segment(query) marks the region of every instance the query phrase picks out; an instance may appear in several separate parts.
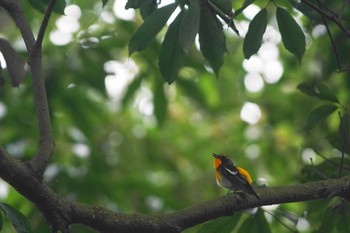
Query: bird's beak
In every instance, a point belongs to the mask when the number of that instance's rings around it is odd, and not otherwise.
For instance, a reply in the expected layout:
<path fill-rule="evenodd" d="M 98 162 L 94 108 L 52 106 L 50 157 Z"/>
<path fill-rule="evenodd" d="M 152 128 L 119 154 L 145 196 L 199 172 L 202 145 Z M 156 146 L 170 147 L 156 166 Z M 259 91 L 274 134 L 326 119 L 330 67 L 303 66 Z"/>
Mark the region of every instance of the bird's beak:
<path fill-rule="evenodd" d="M 211 155 L 215 158 L 219 157 L 218 156 L 218 155 L 214 153 Z"/>

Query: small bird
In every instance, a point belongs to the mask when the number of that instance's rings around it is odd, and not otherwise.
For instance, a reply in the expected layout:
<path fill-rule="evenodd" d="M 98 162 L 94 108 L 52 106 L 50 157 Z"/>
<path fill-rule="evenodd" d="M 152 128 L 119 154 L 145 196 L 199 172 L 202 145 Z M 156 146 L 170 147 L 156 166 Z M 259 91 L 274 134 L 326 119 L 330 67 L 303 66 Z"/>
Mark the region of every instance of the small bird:
<path fill-rule="evenodd" d="M 218 155 L 213 152 L 214 162 L 214 166 L 216 179 L 218 184 L 230 190 L 237 191 L 241 191 L 248 194 L 253 195 L 260 200 L 260 198 L 251 185 L 252 180 L 248 172 L 244 169 L 240 167 L 234 165 L 233 161 L 228 157 L 222 154 Z"/>

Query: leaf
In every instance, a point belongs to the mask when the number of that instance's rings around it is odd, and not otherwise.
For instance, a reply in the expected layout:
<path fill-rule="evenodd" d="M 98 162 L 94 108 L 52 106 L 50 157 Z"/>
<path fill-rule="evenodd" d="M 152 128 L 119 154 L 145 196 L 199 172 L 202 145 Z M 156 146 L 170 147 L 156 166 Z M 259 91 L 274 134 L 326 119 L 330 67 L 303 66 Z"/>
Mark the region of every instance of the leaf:
<path fill-rule="evenodd" d="M 192 0 L 188 9 L 189 10 L 184 10 L 182 18 L 180 27 L 179 36 L 180 44 L 185 53 L 188 53 L 189 49 L 191 48 L 199 29 L 200 15 L 200 8 L 199 1 L 197 0 Z"/>
<path fill-rule="evenodd" d="M 337 97 L 335 95 L 324 82 L 318 81 L 314 81 L 310 82 L 306 82 L 300 83 L 297 87 L 300 91 L 307 95 L 315 97 L 321 100 L 325 100 L 336 103 L 339 103 L 339 101 Z"/>
<path fill-rule="evenodd" d="M 310 112 L 306 120 L 306 124 L 304 128 L 304 130 L 309 130 L 315 127 L 321 121 L 325 119 L 337 109 L 337 106 L 336 106 L 332 104 L 327 104 L 319 106 Z"/>
<path fill-rule="evenodd" d="M 137 90 L 140 86 L 145 76 L 145 74 L 141 74 L 132 81 L 129 85 L 126 92 L 121 101 L 123 107 L 127 107 L 126 106 L 134 95 Z"/>
<path fill-rule="evenodd" d="M 281 34 L 282 40 L 283 43 L 285 48 L 292 53 L 298 58 L 300 64 L 303 55 L 305 51 L 306 42 L 305 41 L 305 36 L 301 28 L 287 10 L 283 9 L 284 8 L 277 7 L 277 11 L 276 14 L 278 26 Z"/>
<path fill-rule="evenodd" d="M 241 14 L 244 9 L 245 9 L 255 1 L 256 0 L 245 0 L 243 3 L 242 7 L 236 10 L 233 14 L 232 18 L 236 18 L 239 14 Z"/>
<path fill-rule="evenodd" d="M 249 25 L 248 31 L 244 40 L 243 49 L 244 54 L 246 59 L 248 59 L 260 49 L 262 41 L 262 38 L 267 26 L 267 12 L 266 8 L 264 8 L 257 14 L 255 16 Z"/>
<path fill-rule="evenodd" d="M 313 9 L 305 3 L 301 1 L 302 2 L 298 2 L 294 0 L 288 0 L 288 1 L 292 6 L 303 14 L 311 21 L 312 25 L 315 25 L 321 22 L 321 18 L 319 14 Z"/>
<path fill-rule="evenodd" d="M 108 2 L 108 0 L 102 0 L 102 1 L 103 6 L 102 4 L 103 8 Z"/>
<path fill-rule="evenodd" d="M 140 11 L 141 15 L 144 20 L 149 16 L 157 9 L 158 5 L 156 1 L 150 0 L 145 0 L 142 2 L 144 2 L 140 9 Z"/>
<path fill-rule="evenodd" d="M 45 13 L 46 10 L 48 5 L 50 2 L 50 0 L 29 0 L 30 4 L 36 9 L 42 13 Z M 55 5 L 53 11 L 59 14 L 64 15 L 64 11 L 66 6 L 66 1 L 64 0 L 57 0 Z"/>
<path fill-rule="evenodd" d="M 179 37 L 179 33 L 180 29 L 179 28 L 183 13 L 182 11 L 176 18 L 170 26 L 164 38 L 161 48 L 159 59 L 159 65 L 161 74 L 163 78 L 166 82 L 170 84 L 175 81 L 178 76 L 179 69 L 181 68 L 183 64 L 184 52 L 180 44 Z"/>
<path fill-rule="evenodd" d="M 212 12 L 206 5 L 202 5 L 201 9 L 199 35 L 200 49 L 205 57 L 208 61 L 217 76 L 218 76 L 220 68 L 223 64 L 224 58 L 224 53 L 226 52 L 225 37 L 222 27 L 221 23 Z"/>
<path fill-rule="evenodd" d="M 197 233 L 228 233 L 232 232 L 232 231 L 237 224 L 240 219 L 241 215 L 242 214 L 234 214 L 236 215 L 225 217 L 221 217 L 217 219 L 213 220 L 202 225 L 200 229 L 199 229 Z"/>
<path fill-rule="evenodd" d="M 7 217 L 18 233 L 28 233 L 32 232 L 31 229 L 30 223 L 26 217 L 20 212 L 11 206 L 7 204 L 3 203 L 0 203 L 0 208 L 4 213 L 6 217 Z"/>
<path fill-rule="evenodd" d="M 162 82 L 159 82 L 158 79 L 155 83 L 155 88 L 153 98 L 154 109 L 154 113 L 159 125 L 162 125 L 164 122 L 166 118 L 167 112 L 167 100 L 164 91 L 164 87 Z"/>
<path fill-rule="evenodd" d="M 341 119 L 338 131 L 339 136 L 340 150 L 341 152 L 345 152 L 345 153 L 350 150 L 350 115 L 348 114 L 344 114 L 341 118 Z"/>
<path fill-rule="evenodd" d="M 269 225 L 264 215 L 263 210 L 259 208 L 256 214 L 251 218 L 247 218 L 242 224 L 238 230 L 238 233 L 248 233 L 246 232 L 253 233 L 271 233 L 271 231 L 269 227 Z"/>
<path fill-rule="evenodd" d="M 146 1 L 150 1 L 148 0 L 128 0 L 125 6 L 125 9 L 133 8 L 134 9 L 140 8 Z"/>
<path fill-rule="evenodd" d="M 342 151 L 343 150 L 343 146 L 341 142 L 341 140 L 339 136 L 339 131 L 337 132 L 331 133 L 326 136 L 326 139 L 332 146 L 340 151 Z M 348 154 L 350 154 L 350 149 L 349 147 L 345 147 L 344 150 L 344 152 Z"/>
<path fill-rule="evenodd" d="M 220 10 L 226 15 L 232 15 L 232 5 L 230 0 L 211 0 L 212 3 Z"/>
<path fill-rule="evenodd" d="M 6 62 L 9 75 L 12 86 L 16 87 L 21 83 L 24 78 L 25 74 L 25 70 L 24 69 L 25 63 L 8 42 L 4 39 L 0 38 L 0 50 L 2 53 L 4 57 Z"/>
<path fill-rule="evenodd" d="M 144 22 L 139 28 L 136 32 L 131 39 L 129 43 L 129 55 L 136 51 L 140 51 L 146 48 L 156 35 L 164 26 L 169 18 L 176 8 L 178 4 L 174 3 L 173 3 L 160 8 L 153 12 L 150 16 L 146 18 Z"/>

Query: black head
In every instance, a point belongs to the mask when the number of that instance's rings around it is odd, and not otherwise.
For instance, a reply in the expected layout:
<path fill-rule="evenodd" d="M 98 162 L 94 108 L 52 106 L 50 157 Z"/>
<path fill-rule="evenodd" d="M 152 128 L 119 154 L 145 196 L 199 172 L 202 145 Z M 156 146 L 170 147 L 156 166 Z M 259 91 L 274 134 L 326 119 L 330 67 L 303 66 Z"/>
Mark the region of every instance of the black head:
<path fill-rule="evenodd" d="M 217 159 L 220 159 L 223 165 L 224 164 L 230 164 L 234 165 L 233 161 L 227 156 L 223 154 L 217 154 L 213 153 L 212 156 Z"/>

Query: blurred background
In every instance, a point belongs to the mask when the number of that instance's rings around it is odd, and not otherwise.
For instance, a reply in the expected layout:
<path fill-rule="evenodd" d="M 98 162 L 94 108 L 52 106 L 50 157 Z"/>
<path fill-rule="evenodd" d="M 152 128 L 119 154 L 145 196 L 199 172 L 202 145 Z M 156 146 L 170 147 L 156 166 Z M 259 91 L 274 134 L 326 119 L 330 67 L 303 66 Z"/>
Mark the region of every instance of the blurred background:
<path fill-rule="evenodd" d="M 349 102 L 349 74 L 337 72 L 335 57 L 324 26 L 311 21 L 294 10 L 294 15 L 307 35 L 307 49 L 301 63 L 283 47 L 275 18 L 275 7 L 269 7 L 269 24 L 263 38 L 263 44 L 259 52 L 248 60 L 244 59 L 242 49 L 243 39 L 250 21 L 265 3 L 260 2 L 247 8 L 236 22 L 240 37 L 225 26 L 228 52 L 218 78 L 214 73 L 199 51 L 197 42 L 190 52 L 176 82 L 170 85 L 164 83 L 158 68 L 158 57 L 164 29 L 145 51 L 128 56 L 128 42 L 143 21 L 138 11 L 124 9 L 126 0 L 109 1 L 104 8 L 101 1 L 83 1 L 71 0 L 64 10 L 65 15 L 54 14 L 45 37 L 43 51 L 43 62 L 55 142 L 54 156 L 45 174 L 45 182 L 58 194 L 72 200 L 105 207 L 114 211 L 130 213 L 159 213 L 170 212 L 225 195 L 226 191 L 217 186 L 214 178 L 212 153 L 227 153 L 238 165 L 248 169 L 257 185 L 276 186 L 289 185 L 324 178 L 320 175 L 310 176 L 310 157 L 316 166 L 325 162 L 314 150 L 327 157 L 339 157 L 340 153 L 331 146 L 325 138 L 327 134 L 338 131 L 339 116 L 335 113 L 311 130 L 304 130 L 308 112 L 320 104 L 319 100 L 304 95 L 296 88 L 301 81 L 324 80 L 345 107 Z M 29 159 L 37 152 L 38 136 L 29 71 L 24 81 L 18 88 L 13 88 L 6 79 L 0 91 L 0 143 L 13 155 L 20 159 Z M 315 202 L 305 203 L 294 203 L 265 207 L 270 213 L 289 213 L 280 217 L 282 222 L 298 232 L 311 232 L 320 226 L 324 210 Z M 0 200 L 15 207 L 29 218 L 34 232 L 48 232 L 47 224 L 35 207 L 0 179 Z M 16 25 L 5 11 L 0 9 L 0 36 L 9 40 L 25 60 L 28 56 Z M 27 1 L 22 1 L 29 23 L 36 33 L 44 16 Z M 287 228 L 272 216 L 264 212 L 272 232 L 290 232 Z M 335 28 L 330 25 L 341 51 L 349 51 L 349 44 Z M 82 226 L 74 226 L 72 232 L 95 232 Z M 5 220 L 4 232 L 15 232 Z M 332 167 L 326 177 L 332 177 L 339 171 Z M 201 225 L 184 231 L 188 233 L 197 232 Z M 6 70 L 6 64 L 0 52 L 1 67 Z M 233 8 L 239 8 L 242 3 L 233 1 Z M 241 220 L 250 217 L 244 213 Z M 164 0 L 160 4 L 165 5 L 170 2 Z"/>

